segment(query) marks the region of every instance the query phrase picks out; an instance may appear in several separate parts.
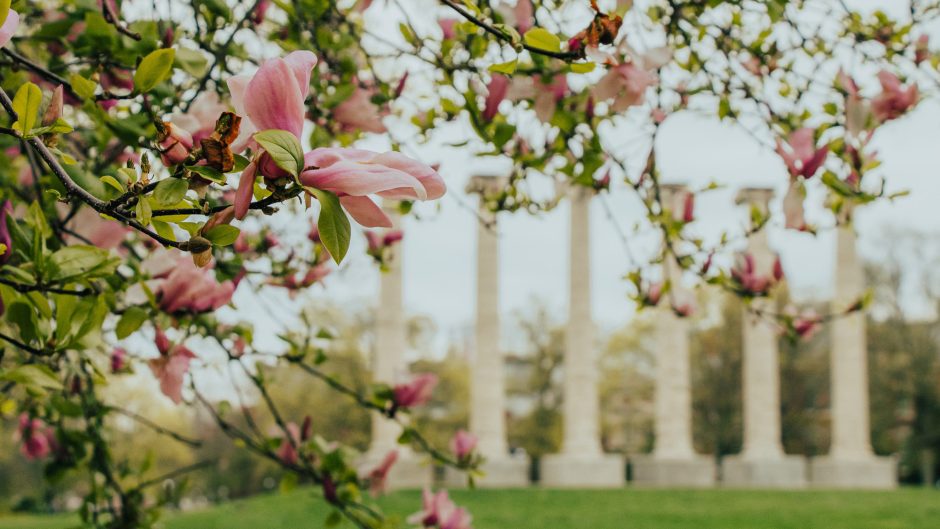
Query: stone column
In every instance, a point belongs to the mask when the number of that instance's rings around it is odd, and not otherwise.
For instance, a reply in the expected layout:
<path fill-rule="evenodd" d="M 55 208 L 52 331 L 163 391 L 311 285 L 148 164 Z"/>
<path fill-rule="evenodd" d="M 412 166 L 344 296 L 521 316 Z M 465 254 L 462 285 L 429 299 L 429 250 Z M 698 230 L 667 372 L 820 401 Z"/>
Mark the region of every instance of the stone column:
<path fill-rule="evenodd" d="M 826 487 L 867 488 L 893 488 L 897 486 L 896 463 L 892 458 L 874 457 L 870 442 L 866 325 L 865 312 L 859 311 L 834 319 L 831 329 L 831 411 L 832 437 L 829 457 L 813 459 L 811 471 L 813 484 Z M 851 221 L 851 210 L 847 210 L 840 220 L 836 235 L 835 291 L 831 311 L 840 312 L 859 299 L 865 289 L 865 278 L 856 251 L 856 237 Z"/>
<path fill-rule="evenodd" d="M 726 458 L 723 462 L 723 479 L 726 484 L 734 486 L 796 488 L 806 485 L 806 460 L 799 456 L 786 456 L 782 448 L 779 364 L 779 330 L 773 321 L 757 316 L 744 307 L 742 317 L 742 357 L 744 440 L 743 452 L 738 456 Z M 768 243 L 766 227 L 750 235 L 747 252 L 753 257 L 756 269 L 762 274 L 772 274 L 775 256 Z M 769 212 L 769 202 L 774 192 L 767 188 L 745 188 L 740 191 L 737 202 L 760 210 L 765 217 Z M 773 302 L 767 299 L 754 299 L 751 303 L 753 308 L 773 312 Z"/>
<path fill-rule="evenodd" d="M 376 312 L 375 343 L 372 370 L 374 380 L 391 384 L 406 380 L 408 367 L 404 357 L 407 343 L 403 301 L 402 252 L 406 239 L 390 248 L 390 259 L 387 271 L 380 274 L 379 303 Z M 372 437 L 369 449 L 360 466 L 366 470 L 373 468 L 392 450 L 398 450 L 399 456 L 388 477 L 387 484 L 389 488 L 418 488 L 430 486 L 432 478 L 431 466 L 407 447 L 396 443 L 401 431 L 400 425 L 376 413 L 372 413 Z M 396 202 L 387 201 L 383 206 L 389 216 L 393 219 L 394 229 L 400 229 L 401 221 Z"/>
<path fill-rule="evenodd" d="M 477 223 L 477 264 L 475 354 L 473 358 L 471 380 L 470 431 L 478 437 L 477 451 L 486 459 L 482 469 L 484 476 L 476 481 L 479 487 L 511 487 L 529 485 L 527 457 L 510 457 L 506 440 L 504 359 L 500 347 L 499 288 L 499 235 L 497 229 L 497 215 L 486 205 L 486 197 L 492 196 L 507 184 L 505 178 L 478 176 L 471 179 L 466 191 L 480 195 L 479 219 Z M 466 475 L 447 469 L 447 481 L 453 486 L 466 485 Z"/>
<path fill-rule="evenodd" d="M 655 438 L 654 450 L 651 455 L 633 458 L 633 478 L 639 484 L 658 486 L 711 486 L 715 480 L 715 466 L 711 458 L 700 456 L 694 452 L 692 437 L 692 418 L 689 346 L 689 319 L 678 317 L 672 309 L 668 294 L 663 297 L 655 311 L 654 335 L 656 344 L 656 377 L 654 426 Z M 679 185 L 662 185 L 660 190 L 662 202 L 666 208 L 680 208 L 687 189 Z M 663 282 L 668 280 L 674 293 L 682 288 L 681 270 L 674 257 L 668 255 L 663 265 Z"/>
<path fill-rule="evenodd" d="M 566 346 L 564 358 L 564 398 L 563 407 L 564 429 L 562 453 L 544 458 L 542 466 L 542 483 L 549 486 L 592 487 L 621 486 L 625 480 L 623 459 L 619 456 L 603 453 L 600 443 L 599 398 L 597 386 L 597 355 L 591 311 L 590 200 L 593 192 L 584 187 L 574 187 L 569 190 L 570 201 L 569 264 L 569 318 L 566 334 Z"/>

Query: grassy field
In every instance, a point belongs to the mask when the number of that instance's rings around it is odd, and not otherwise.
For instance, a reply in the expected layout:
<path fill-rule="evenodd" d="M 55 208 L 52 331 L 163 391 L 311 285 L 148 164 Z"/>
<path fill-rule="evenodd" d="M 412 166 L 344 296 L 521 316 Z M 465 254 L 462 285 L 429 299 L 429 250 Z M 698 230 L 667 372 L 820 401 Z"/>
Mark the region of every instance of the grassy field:
<path fill-rule="evenodd" d="M 598 491 L 567 491 L 531 489 L 506 491 L 454 491 L 453 496 L 457 502 L 470 508 L 475 517 L 474 529 L 894 529 L 934 529 L 940 527 L 940 492 L 916 489 L 904 489 L 892 492 L 850 492 L 816 491 L 784 492 L 716 490 L 695 491 L 626 489 Z M 202 511 L 168 515 L 164 522 L 165 529 L 320 529 L 327 511 L 308 489 L 289 493 L 264 496 L 234 502 Z M 64 529 L 77 525 L 73 517 L 4 517 L 0 514 L 0 529 Z M 383 498 L 380 502 L 385 511 L 404 517 L 418 509 L 420 500 L 418 492 L 400 492 Z"/>

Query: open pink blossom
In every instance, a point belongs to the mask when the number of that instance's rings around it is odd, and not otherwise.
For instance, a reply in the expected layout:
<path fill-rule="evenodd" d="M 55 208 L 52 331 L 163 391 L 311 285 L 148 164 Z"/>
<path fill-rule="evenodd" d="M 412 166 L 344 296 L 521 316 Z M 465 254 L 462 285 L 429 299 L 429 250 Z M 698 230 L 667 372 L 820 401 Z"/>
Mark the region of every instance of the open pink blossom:
<path fill-rule="evenodd" d="M 443 19 L 439 19 L 438 24 L 442 31 L 443 37 L 445 39 L 453 39 L 456 34 L 455 29 L 455 25 L 458 21 L 452 18 L 447 18 Z"/>
<path fill-rule="evenodd" d="M 906 88 L 902 84 L 899 78 L 893 72 L 883 71 L 877 75 L 883 92 L 872 100 L 872 110 L 876 119 L 880 122 L 884 122 L 901 117 L 918 102 L 919 90 L 917 85 L 913 84 Z"/>
<path fill-rule="evenodd" d="M 641 105 L 644 101 L 647 90 L 656 85 L 659 81 L 657 76 L 643 68 L 635 62 L 627 62 L 610 68 L 608 72 L 593 88 L 591 93 L 596 100 L 601 101 L 612 100 L 610 109 L 616 112 L 622 112 L 635 105 Z"/>
<path fill-rule="evenodd" d="M 406 383 L 395 385 L 393 389 L 393 398 L 395 406 L 399 408 L 409 408 L 419 406 L 429 401 L 433 391 L 438 382 L 438 377 L 431 373 L 418 374 L 410 381 Z"/>
<path fill-rule="evenodd" d="M 487 95 L 482 115 L 485 122 L 491 122 L 498 112 L 499 104 L 506 98 L 510 85 L 510 81 L 507 76 L 499 74 L 494 74 L 490 82 L 487 86 Z"/>
<path fill-rule="evenodd" d="M 381 119 L 388 113 L 372 102 L 371 98 L 375 93 L 375 89 L 363 88 L 357 85 L 352 94 L 333 109 L 332 114 L 333 120 L 340 125 L 341 129 L 345 132 L 361 131 L 365 132 L 380 133 L 386 132 L 386 128 Z"/>
<path fill-rule="evenodd" d="M 229 303 L 236 287 L 233 281 L 229 280 L 221 282 L 217 280 L 211 267 L 198 268 L 188 256 L 179 253 L 169 270 L 164 270 L 155 275 L 157 282 L 152 288 L 162 310 L 171 314 L 180 312 L 191 313 L 200 313 L 215 310 Z"/>
<path fill-rule="evenodd" d="M 370 492 L 373 496 L 377 496 L 385 491 L 387 477 L 392 467 L 397 460 L 398 454 L 398 450 L 391 450 L 376 467 L 369 472 L 367 477 L 368 479 Z"/>
<path fill-rule="evenodd" d="M 753 255 L 749 254 L 740 255 L 738 264 L 731 271 L 732 279 L 736 282 L 739 289 L 743 294 L 754 296 L 761 296 L 766 294 L 775 283 L 775 281 L 772 275 L 774 271 L 770 269 L 769 274 L 762 273 L 756 269 L 756 263 Z"/>
<path fill-rule="evenodd" d="M 197 356 L 182 344 L 172 345 L 162 331 L 158 328 L 155 342 L 160 353 L 159 357 L 148 362 L 150 369 L 159 382 L 162 393 L 172 400 L 176 405 L 182 401 L 182 388 L 185 376 L 189 370 L 191 361 Z"/>
<path fill-rule="evenodd" d="M 478 443 L 478 438 L 473 434 L 461 429 L 457 431 L 451 441 L 450 446 L 453 452 L 459 461 L 467 458 L 472 454 Z"/>
<path fill-rule="evenodd" d="M 218 94 L 213 91 L 208 91 L 202 93 L 195 99 L 187 112 L 183 114 L 174 114 L 169 117 L 169 121 L 178 127 L 185 130 L 191 135 L 193 143 L 198 145 L 202 139 L 208 138 L 215 131 L 215 126 L 221 114 L 230 109 L 220 101 Z"/>
<path fill-rule="evenodd" d="M 110 359 L 111 369 L 112 373 L 118 373 L 124 370 L 127 365 L 127 352 L 124 348 L 116 347 L 112 352 Z"/>
<path fill-rule="evenodd" d="M 440 529 L 472 529 L 471 523 L 472 521 L 472 517 L 468 511 L 461 507 L 457 507 L 448 513 L 440 525 Z"/>
<path fill-rule="evenodd" d="M 289 422 L 286 426 L 288 436 L 284 436 L 277 451 L 278 458 L 284 463 L 288 465 L 292 465 L 296 464 L 299 458 L 297 448 L 301 442 L 301 430 L 295 422 Z"/>
<path fill-rule="evenodd" d="M 254 75 L 246 74 L 232 77 L 227 81 L 236 113 L 244 118 L 241 123 L 239 137 L 233 145 L 233 150 L 240 151 L 249 145 L 254 132 L 275 129 L 290 132 L 299 138 L 302 132 L 306 111 L 304 102 L 309 93 L 311 71 L 318 61 L 314 53 L 305 50 L 292 52 L 282 58 L 276 58 L 265 61 Z"/>
<path fill-rule="evenodd" d="M 20 18 L 17 12 L 11 9 L 10 9 L 7 17 L 0 28 L 0 47 L 5 46 L 11 40 L 19 25 Z"/>
<path fill-rule="evenodd" d="M 515 25 L 520 34 L 523 34 L 533 27 L 534 21 L 534 10 L 531 0 L 517 0 L 513 12 L 515 19 Z"/>
<path fill-rule="evenodd" d="M 391 220 L 368 195 L 374 194 L 385 198 L 403 200 L 428 200 L 440 198 L 447 190 L 443 180 L 433 168 L 396 152 L 378 153 L 361 149 L 341 148 L 319 148 L 305 154 L 306 170 L 301 173 L 300 180 L 305 185 L 337 194 L 344 209 L 360 224 L 367 227 L 391 227 Z"/>
<path fill-rule="evenodd" d="M 25 412 L 19 416 L 19 422 L 16 437 L 21 443 L 20 450 L 22 454 L 26 459 L 31 460 L 42 459 L 49 455 L 55 447 L 55 440 L 54 431 L 45 424 L 45 422 L 38 418 L 31 418 Z"/>
<path fill-rule="evenodd" d="M 466 510 L 455 505 L 445 490 L 433 493 L 428 489 L 424 489 L 422 497 L 422 510 L 408 518 L 409 523 L 419 525 L 426 528 L 453 529 L 471 529 L 472 518 Z"/>
<path fill-rule="evenodd" d="M 813 177 L 825 161 L 829 151 L 829 145 L 816 148 L 815 131 L 810 128 L 801 128 L 791 133 L 785 143 L 778 139 L 776 150 L 783 160 L 792 178 L 809 178 Z"/>

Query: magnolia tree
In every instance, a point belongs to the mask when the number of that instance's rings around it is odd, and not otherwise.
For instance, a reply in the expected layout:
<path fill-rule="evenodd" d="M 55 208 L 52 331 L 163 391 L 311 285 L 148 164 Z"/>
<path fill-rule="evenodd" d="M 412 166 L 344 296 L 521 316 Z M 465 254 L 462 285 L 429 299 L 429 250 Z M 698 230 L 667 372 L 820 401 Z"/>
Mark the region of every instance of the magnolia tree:
<path fill-rule="evenodd" d="M 436 380 L 426 375 L 395 385 L 375 384 L 366 392 L 325 372 L 331 337 L 313 322 L 284 335 L 286 352 L 256 349 L 251 322 L 222 323 L 215 314 L 238 290 L 305 289 L 322 280 L 346 255 L 353 229 L 392 227 L 383 202 L 408 215 L 413 202 L 441 199 L 448 176 L 404 152 L 445 135 L 455 148 L 512 161 L 505 187 L 483 198 L 490 209 L 538 212 L 559 202 L 530 193 L 533 178 L 603 193 L 612 186 L 630 188 L 665 244 L 654 263 L 673 258 L 691 276 L 749 299 L 773 295 L 783 270 L 759 270 L 746 254 L 723 270 L 712 257 L 729 252 L 740 234 L 708 246 L 685 228 L 696 219 L 693 191 L 666 203 L 657 168 L 658 157 L 671 154 L 655 143 L 660 127 L 676 113 L 700 113 L 736 123 L 781 157 L 790 179 L 784 205 L 786 227 L 813 232 L 802 215 L 806 186 L 822 188 L 839 223 L 850 222 L 853 208 L 887 197 L 877 155 L 869 146 L 883 124 L 901 117 L 920 101 L 919 87 L 938 83 L 937 62 L 923 29 L 940 11 L 935 0 L 913 1 L 901 20 L 879 12 L 857 12 L 844 0 L 422 0 L 173 1 L 1 0 L 0 102 L 6 115 L 0 128 L 0 184 L 2 193 L 0 295 L 0 409 L 20 421 L 17 442 L 24 457 L 43 461 L 50 481 L 70 473 L 83 478 L 81 518 L 87 527 L 149 528 L 172 493 L 157 485 L 200 466 L 154 476 L 141 459 L 116 459 L 108 443 L 113 416 L 127 416 L 179 443 L 199 444 L 121 406 L 121 398 L 105 391 L 110 381 L 133 372 L 159 380 L 159 398 L 204 410 L 237 445 L 320 487 L 334 524 L 344 517 L 359 527 L 393 527 L 368 496 L 379 493 L 396 453 L 372 470 L 356 468 L 357 454 L 337 439 L 323 439 L 309 418 L 284 416 L 268 390 L 264 366 L 283 362 L 404 428 L 401 442 L 472 475 L 480 463 L 473 436 L 459 431 L 450 447 L 434 447 L 408 423 L 408 411 L 427 400 Z M 191 367 L 225 363 L 255 394 L 279 429 L 264 431 L 250 409 L 209 398 Z M 470 515 L 441 492 L 428 491 L 408 526 L 459 529 L 470 528 Z M 670 303 L 681 316 L 692 312 L 678 289 L 644 274 L 645 267 L 629 273 L 639 306 Z M 864 307 L 862 300 L 827 315 L 763 314 L 795 337 L 826 320 Z M 382 267 L 401 233 L 368 231 L 369 252 Z M 290 217 L 289 232 L 310 233 L 301 243 L 283 244 L 266 219 L 273 215 Z M 621 149 L 624 132 L 641 135 L 641 157 Z M 355 147 L 363 139 L 384 139 L 387 153 Z M 755 208 L 751 230 L 762 230 L 770 219 Z M 221 358 L 200 353 L 207 343 L 226 352 Z M 315 225 L 301 219 L 312 209 Z"/>

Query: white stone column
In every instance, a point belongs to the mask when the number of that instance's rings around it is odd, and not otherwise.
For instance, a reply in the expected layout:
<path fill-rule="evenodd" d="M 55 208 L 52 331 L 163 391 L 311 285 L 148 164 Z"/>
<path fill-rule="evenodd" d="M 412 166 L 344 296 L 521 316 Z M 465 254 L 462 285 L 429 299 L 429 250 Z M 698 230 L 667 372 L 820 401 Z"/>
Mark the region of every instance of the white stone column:
<path fill-rule="evenodd" d="M 390 248 L 388 270 L 380 274 L 378 305 L 376 310 L 375 331 L 372 371 L 374 380 L 392 385 L 407 380 L 408 367 L 404 356 L 407 345 L 403 298 L 403 246 L 407 242 L 407 238 Z M 406 446 L 398 445 L 397 440 L 401 433 L 401 428 L 397 423 L 377 413 L 372 413 L 372 437 L 369 449 L 360 465 L 365 470 L 373 468 L 392 450 L 398 450 L 399 456 L 388 477 L 387 484 L 389 488 L 418 488 L 430 485 L 432 478 L 432 468 Z M 396 202 L 388 201 L 382 206 L 393 221 L 394 229 L 401 229 L 401 221 Z"/>
<path fill-rule="evenodd" d="M 471 179 L 466 191 L 480 195 L 479 220 L 477 224 L 477 248 L 475 353 L 473 357 L 471 376 L 470 430 L 478 439 L 477 451 L 486 459 L 482 469 L 484 476 L 476 481 L 479 487 L 511 487 L 529 485 L 527 457 L 510 457 L 506 440 L 504 359 L 500 346 L 499 279 L 499 236 L 496 214 L 487 207 L 486 198 L 494 195 L 507 183 L 505 178 L 478 176 Z M 460 473 L 455 474 L 448 469 L 447 482 L 453 486 L 466 485 L 466 477 Z"/>
<path fill-rule="evenodd" d="M 715 480 L 715 468 L 713 459 L 696 454 L 693 447 L 692 430 L 691 380 L 689 350 L 689 320 L 675 314 L 669 300 L 670 294 L 665 294 L 655 310 L 654 335 L 656 346 L 656 375 L 654 429 L 655 438 L 653 454 L 633 458 L 633 480 L 639 484 L 657 486 L 684 486 L 703 487 L 712 485 Z M 681 185 L 660 185 L 660 198 L 665 208 L 680 208 L 688 189 Z M 668 280 L 674 293 L 683 289 L 681 269 L 673 256 L 668 255 L 663 264 L 663 282 Z"/>
<path fill-rule="evenodd" d="M 782 445 L 779 362 L 779 331 L 774 322 L 766 317 L 759 317 L 746 307 L 742 309 L 742 355 L 744 446 L 740 456 L 726 458 L 723 463 L 724 483 L 734 486 L 796 488 L 806 485 L 806 460 L 798 456 L 785 456 Z M 767 228 L 751 233 L 746 251 L 753 257 L 756 269 L 762 274 L 772 274 L 775 256 L 768 243 Z M 759 210 L 765 216 L 769 214 L 769 204 L 774 192 L 767 188 L 745 188 L 740 191 L 737 202 Z M 752 308 L 774 313 L 772 300 L 758 298 L 751 301 Z"/>
<path fill-rule="evenodd" d="M 892 458 L 874 457 L 870 441 L 866 327 L 865 312 L 859 311 L 834 319 L 831 329 L 831 415 L 832 433 L 829 457 L 813 459 L 811 470 L 813 483 L 825 487 L 866 488 L 892 488 L 897 486 L 896 462 Z M 851 209 L 844 213 L 836 234 L 836 261 L 834 281 L 835 289 L 831 311 L 840 312 L 859 299 L 865 289 L 865 280 L 861 264 L 856 253 L 856 237 L 851 220 Z"/>
<path fill-rule="evenodd" d="M 600 444 L 599 399 L 597 384 L 597 353 L 591 309 L 591 281 L 590 202 L 593 192 L 584 187 L 575 187 L 569 190 L 570 201 L 569 264 L 569 318 L 566 333 L 566 346 L 564 358 L 563 407 L 564 433 L 561 454 L 544 458 L 542 466 L 542 483 L 551 486 L 621 486 L 625 480 L 623 460 L 620 456 L 604 454 Z"/>

